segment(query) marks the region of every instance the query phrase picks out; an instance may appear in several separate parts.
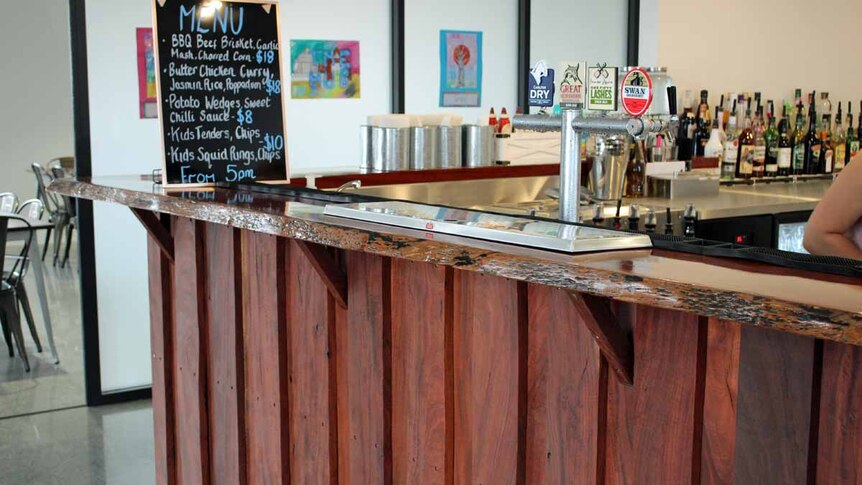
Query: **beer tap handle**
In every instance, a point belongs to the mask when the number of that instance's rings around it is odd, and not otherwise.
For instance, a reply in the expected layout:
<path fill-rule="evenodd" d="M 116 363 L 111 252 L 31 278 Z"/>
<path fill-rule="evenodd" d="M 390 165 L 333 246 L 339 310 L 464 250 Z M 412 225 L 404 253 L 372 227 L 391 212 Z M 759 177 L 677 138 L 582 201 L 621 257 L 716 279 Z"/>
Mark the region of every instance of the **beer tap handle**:
<path fill-rule="evenodd" d="M 672 117 L 677 115 L 677 99 L 676 86 L 667 86 L 667 91 L 669 111 L 670 116 Z"/>

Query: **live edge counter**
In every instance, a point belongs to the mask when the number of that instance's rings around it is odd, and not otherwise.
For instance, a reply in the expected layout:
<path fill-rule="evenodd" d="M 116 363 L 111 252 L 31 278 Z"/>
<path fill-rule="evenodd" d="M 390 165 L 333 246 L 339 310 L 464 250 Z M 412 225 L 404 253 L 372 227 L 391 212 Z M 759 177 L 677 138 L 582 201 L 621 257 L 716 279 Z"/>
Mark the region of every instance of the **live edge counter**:
<path fill-rule="evenodd" d="M 646 250 L 571 256 L 326 218 L 320 208 L 277 196 L 216 190 L 166 193 L 147 182 L 128 178 L 96 181 L 57 181 L 49 188 L 61 194 L 128 205 L 148 228 L 157 470 L 158 484 L 495 484 L 856 484 L 862 477 L 862 419 L 862 292 L 857 280 L 816 275 L 765 266 Z"/>

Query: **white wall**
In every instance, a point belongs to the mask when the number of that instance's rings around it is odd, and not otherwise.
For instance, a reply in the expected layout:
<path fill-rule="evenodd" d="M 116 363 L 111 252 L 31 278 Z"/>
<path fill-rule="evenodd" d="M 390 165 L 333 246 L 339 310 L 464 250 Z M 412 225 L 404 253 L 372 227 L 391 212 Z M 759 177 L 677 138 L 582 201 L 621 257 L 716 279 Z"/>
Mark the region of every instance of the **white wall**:
<path fill-rule="evenodd" d="M 136 28 L 152 26 L 152 15 L 149 1 L 123 0 L 86 0 L 92 170 L 94 176 L 142 174 L 160 166 L 160 142 L 157 119 L 139 119 L 137 65 Z M 126 207 L 104 203 L 94 203 L 94 225 L 102 390 L 106 392 L 151 385 L 148 289 L 147 283 L 146 232 Z"/>
<path fill-rule="evenodd" d="M 0 18 L 0 60 L 3 66 L 0 76 L 0 148 L 0 192 L 12 191 L 22 199 L 35 197 L 35 179 L 29 167 L 34 161 L 43 164 L 54 157 L 73 155 L 73 139 L 69 21 L 68 0 L 30 0 L 25 2 L 16 2 L 14 7 L 5 8 Z"/>
<path fill-rule="evenodd" d="M 356 40 L 360 41 L 361 99 L 292 100 L 287 90 L 287 133 L 288 155 L 292 173 L 318 172 L 336 169 L 356 170 L 359 166 L 359 126 L 365 124 L 368 114 L 391 113 L 390 52 L 390 2 L 386 0 L 331 0 L 327 2 L 311 2 L 304 0 L 280 0 L 283 59 L 283 78 L 287 84 L 290 78 L 289 60 L 290 39 Z"/>
<path fill-rule="evenodd" d="M 862 56 L 858 55 L 859 23 L 862 18 L 862 3 L 858 0 L 760 0 L 756 1 L 728 0 L 717 2 L 702 0 L 651 0 L 642 4 L 642 18 L 653 16 L 657 24 L 654 28 L 641 30 L 641 51 L 656 41 L 658 62 L 669 68 L 669 73 L 679 88 L 680 97 L 684 89 L 709 89 L 713 105 L 717 99 L 716 93 L 731 91 L 762 91 L 765 99 L 792 99 L 794 89 L 829 91 L 832 102 L 854 100 L 854 113 L 858 113 L 858 101 L 862 96 L 862 86 L 859 82 L 862 71 Z"/>
<path fill-rule="evenodd" d="M 531 0 L 531 25 L 530 66 L 543 59 L 556 71 L 554 76 L 559 76 L 559 63 L 563 61 L 585 61 L 590 65 L 594 65 L 598 62 L 605 62 L 610 66 L 623 67 L 626 63 L 628 0 L 605 0 L 598 2 L 587 0 Z M 555 103 L 559 102 L 559 93 L 555 93 Z"/>
<path fill-rule="evenodd" d="M 407 1 L 405 8 L 405 111 L 409 113 L 433 113 L 443 111 L 456 113 L 462 115 L 466 123 L 475 123 L 479 117 L 486 117 L 491 107 L 495 107 L 497 112 L 504 106 L 513 112 L 517 102 L 517 65 L 518 39 L 517 18 L 517 0 L 437 0 L 433 1 Z M 483 31 L 483 62 L 481 108 L 439 108 L 440 68 L 440 30 Z"/>

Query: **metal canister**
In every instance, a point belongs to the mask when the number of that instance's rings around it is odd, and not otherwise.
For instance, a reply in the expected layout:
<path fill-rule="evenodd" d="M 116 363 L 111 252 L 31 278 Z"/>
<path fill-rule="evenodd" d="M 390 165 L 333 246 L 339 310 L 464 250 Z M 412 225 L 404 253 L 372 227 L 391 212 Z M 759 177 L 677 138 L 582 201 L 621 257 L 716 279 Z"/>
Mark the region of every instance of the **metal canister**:
<path fill-rule="evenodd" d="M 629 159 L 630 137 L 626 135 L 607 136 L 601 135 L 595 135 L 595 153 L 589 179 L 589 188 L 593 193 L 595 199 L 605 201 L 615 201 L 621 199 L 625 180 L 625 175 Z"/>
<path fill-rule="evenodd" d="M 361 125 L 359 133 L 360 149 L 360 169 L 362 173 L 368 173 L 372 171 L 372 146 L 371 137 L 372 127 L 368 125 Z"/>
<path fill-rule="evenodd" d="M 439 168 L 457 168 L 462 166 L 462 126 L 438 126 L 438 138 Z"/>
<path fill-rule="evenodd" d="M 493 126 L 469 125 L 463 125 L 463 141 L 464 155 L 463 159 L 465 167 L 478 167 L 494 165 L 496 160 L 496 147 L 495 130 Z"/>
<path fill-rule="evenodd" d="M 412 127 L 412 143 L 410 165 L 410 170 L 423 170 L 439 168 L 440 163 L 438 135 L 439 131 L 437 127 L 431 126 Z"/>
<path fill-rule="evenodd" d="M 372 160 L 371 164 L 373 172 L 388 172 L 409 169 L 410 162 L 411 134 L 410 128 L 394 128 L 372 127 Z"/>

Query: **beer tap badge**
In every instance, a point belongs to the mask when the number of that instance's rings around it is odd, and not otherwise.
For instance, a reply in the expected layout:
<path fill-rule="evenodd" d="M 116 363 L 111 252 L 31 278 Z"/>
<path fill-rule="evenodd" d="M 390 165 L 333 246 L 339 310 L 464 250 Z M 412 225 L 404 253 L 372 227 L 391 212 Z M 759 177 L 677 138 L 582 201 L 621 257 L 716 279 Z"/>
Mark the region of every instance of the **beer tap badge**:
<path fill-rule="evenodd" d="M 622 84 L 620 95 L 624 109 L 630 116 L 639 117 L 646 113 L 651 104 L 653 96 L 653 86 L 651 78 L 646 71 L 640 68 L 635 68 L 625 74 Z"/>
<path fill-rule="evenodd" d="M 610 111 L 617 111 L 617 75 L 618 71 L 616 67 L 608 67 L 606 63 L 602 63 L 588 69 L 588 86 L 587 109 L 591 110 Z"/>
<path fill-rule="evenodd" d="M 554 82 L 554 70 L 548 68 L 545 60 L 539 60 L 530 71 L 529 82 L 529 106 L 534 107 L 553 107 L 555 87 Z"/>
<path fill-rule="evenodd" d="M 579 108 L 583 106 L 584 100 L 584 91 L 586 75 L 586 63 L 582 61 L 565 61 L 560 64 L 561 79 L 559 85 L 560 108 L 565 109 Z"/>

